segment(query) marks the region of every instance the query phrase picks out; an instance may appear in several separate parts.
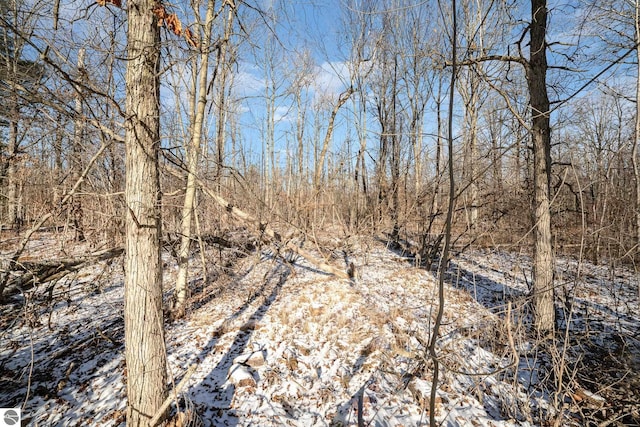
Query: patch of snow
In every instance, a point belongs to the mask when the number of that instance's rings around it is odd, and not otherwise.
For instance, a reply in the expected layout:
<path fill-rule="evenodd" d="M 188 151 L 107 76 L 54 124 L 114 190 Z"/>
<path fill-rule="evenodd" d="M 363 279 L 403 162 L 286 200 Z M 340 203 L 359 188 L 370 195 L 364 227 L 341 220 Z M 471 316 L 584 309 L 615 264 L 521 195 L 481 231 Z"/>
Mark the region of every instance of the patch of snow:
<path fill-rule="evenodd" d="M 322 274 L 300 259 L 281 262 L 271 254 L 241 259 L 234 268 L 243 273 L 225 278 L 205 289 L 213 295 L 184 319 L 166 325 L 166 341 L 170 371 L 177 381 L 192 363 L 198 365 L 182 394 L 207 426 L 230 425 L 282 426 L 357 426 L 360 405 L 365 425 L 398 426 L 427 425 L 433 366 L 427 351 L 437 307 L 437 283 L 431 272 L 413 267 L 410 260 L 391 252 L 383 244 L 369 241 L 352 247 L 359 274 L 354 281 L 341 280 Z M 51 302 L 41 288 L 33 290 L 21 312 L 2 308 L 1 317 L 5 330 L 0 333 L 0 400 L 3 406 L 24 406 L 23 414 L 34 425 L 123 426 L 126 407 L 123 348 L 123 283 L 121 265 L 95 266 L 57 284 Z M 527 305 L 532 260 L 522 255 L 494 251 L 470 251 L 453 258 L 447 279 L 445 315 L 437 349 L 442 366 L 436 401 L 436 418 L 443 426 L 532 426 L 556 413 L 547 380 L 554 361 L 533 339 L 525 325 L 530 316 Z M 631 335 L 639 329 L 637 284 L 640 276 L 620 268 L 613 273 L 604 268 L 567 260 L 558 260 L 559 282 L 567 291 L 562 303 L 565 322 L 572 332 L 589 331 L 592 345 L 638 357 L 640 347 Z M 31 243 L 30 250 L 39 257 L 60 249 L 43 238 Z M 556 348 L 565 350 L 568 364 L 580 361 L 569 341 Z M 604 394 L 584 389 L 584 401 L 605 399 Z M 168 285 L 175 274 L 174 261 L 166 256 Z M 563 413 L 569 425 L 572 413 Z"/>

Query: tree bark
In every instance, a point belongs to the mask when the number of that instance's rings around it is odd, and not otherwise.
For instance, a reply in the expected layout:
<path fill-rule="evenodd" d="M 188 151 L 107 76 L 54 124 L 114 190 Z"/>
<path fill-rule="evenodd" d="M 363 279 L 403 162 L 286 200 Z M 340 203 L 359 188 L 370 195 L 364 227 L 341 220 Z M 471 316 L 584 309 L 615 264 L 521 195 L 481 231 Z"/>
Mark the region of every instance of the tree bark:
<path fill-rule="evenodd" d="M 9 86 L 8 92 L 3 100 L 2 107 L 7 109 L 7 118 L 8 134 L 6 160 L 3 159 L 2 172 L 3 183 L 7 187 L 2 191 L 6 196 L 6 215 L 4 219 L 10 228 L 18 232 L 21 227 L 21 223 L 19 198 L 18 171 L 19 153 L 18 130 L 18 121 L 20 117 L 20 111 L 18 91 L 18 62 L 21 51 L 20 47 L 16 45 L 16 37 L 6 30 L 0 46 L 5 69 L 0 73 L 3 77 L 1 81 Z M 18 18 L 17 2 L 1 8 L 2 12 L 10 22 L 17 25 Z M 3 205 L 5 201 L 3 196 Z"/>
<path fill-rule="evenodd" d="M 82 162 L 82 144 L 84 135 L 83 108 L 83 98 L 82 87 L 76 84 L 75 91 L 75 108 L 77 116 L 74 125 L 74 135 L 72 147 L 71 172 L 72 183 L 77 182 L 82 172 L 83 167 Z M 75 196 L 71 198 L 70 208 L 71 220 L 73 225 L 74 233 L 74 241 L 81 242 L 85 240 L 83 221 L 83 210 L 81 201 L 79 197 Z M 78 52 L 77 67 L 80 81 L 84 81 L 86 73 L 84 66 L 85 48 L 80 48 Z"/>
<path fill-rule="evenodd" d="M 478 218 L 478 195 L 479 191 L 476 174 L 476 165 L 478 161 L 478 121 L 480 98 L 479 94 L 480 88 L 480 78 L 476 70 L 468 66 L 464 79 L 459 80 L 459 91 L 465 103 L 464 121 L 466 137 L 465 141 L 463 161 L 463 172 L 465 184 L 468 185 L 468 190 L 464 194 L 465 208 L 467 219 L 467 225 L 472 234 L 476 234 L 476 229 Z M 481 64 L 476 64 L 475 67 L 481 68 Z"/>
<path fill-rule="evenodd" d="M 155 0 L 131 0 L 128 4 L 128 30 L 126 84 L 126 104 L 127 118 L 125 122 L 126 180 L 125 190 L 126 212 L 125 273 L 125 352 L 127 372 L 127 425 L 131 427 L 146 426 L 161 406 L 166 396 L 167 363 L 165 350 L 162 302 L 162 284 L 160 194 L 158 163 L 159 143 L 159 96 L 160 30 L 153 9 L 156 4 Z"/>
<path fill-rule="evenodd" d="M 9 122 L 9 142 L 8 165 L 6 173 L 7 191 L 7 221 L 11 229 L 17 232 L 22 228 L 23 220 L 22 211 L 20 201 L 20 190 L 18 172 L 18 164 L 20 161 L 19 152 L 18 131 L 19 109 L 17 102 L 17 96 L 11 95 L 11 102 Z"/>
<path fill-rule="evenodd" d="M 635 235 L 636 253 L 640 252 L 640 167 L 638 163 L 638 147 L 640 143 L 640 63 L 638 61 L 636 81 L 636 112 L 633 145 L 632 152 L 632 161 L 635 184 Z M 635 36 L 636 44 L 640 39 L 640 2 L 636 0 L 634 4 L 635 8 Z M 640 62 L 640 45 L 636 45 L 636 57 Z"/>
<path fill-rule="evenodd" d="M 326 156 L 333 132 L 335 120 L 339 109 L 346 103 L 350 96 L 354 93 L 354 89 L 351 87 L 340 95 L 337 103 L 334 107 L 331 113 L 321 152 L 315 166 L 314 183 L 316 190 L 320 188 L 322 184 L 321 180 Z"/>
<path fill-rule="evenodd" d="M 233 8 L 229 6 L 225 26 L 224 37 L 220 44 L 217 59 L 217 71 L 216 76 L 219 72 L 220 78 L 219 90 L 217 104 L 217 119 L 216 142 L 217 155 L 216 160 L 216 179 L 217 191 L 221 192 L 221 181 L 223 177 L 225 150 L 227 112 L 228 108 L 226 98 L 227 79 L 230 73 L 228 67 L 229 67 L 228 58 L 228 45 L 232 30 L 235 14 Z M 213 17 L 215 2 L 211 2 L 210 5 L 212 20 Z M 210 37 L 211 29 L 209 31 L 208 39 L 210 43 Z"/>
<path fill-rule="evenodd" d="M 187 150 L 187 184 L 181 219 L 181 243 L 178 258 L 179 268 L 175 292 L 176 302 L 173 315 L 177 317 L 184 316 L 188 294 L 187 282 L 192 226 L 192 221 L 194 214 L 194 206 L 196 191 L 196 182 L 198 166 L 200 161 L 200 155 L 203 123 L 207 101 L 207 88 L 209 77 L 208 69 L 209 57 L 209 52 L 205 50 L 201 53 L 200 66 L 200 72 L 197 90 L 197 99 L 195 113 L 192 118 L 192 136 L 191 143 Z M 215 0 L 209 0 L 206 13 L 204 35 L 203 39 L 205 48 L 210 44 L 214 15 Z M 197 65 L 192 72 L 197 73 Z M 218 122 L 218 126 L 223 125 Z"/>
<path fill-rule="evenodd" d="M 549 110 L 549 102 L 546 83 L 547 62 L 546 55 L 546 31 L 547 15 L 546 0 L 532 0 L 532 18 L 530 26 L 530 58 L 526 71 L 527 80 L 530 96 L 530 103 L 532 119 L 532 127 L 531 131 L 534 157 L 534 201 L 535 205 L 534 216 L 535 226 L 534 241 L 534 285 L 533 290 L 534 312 L 534 325 L 538 331 L 543 332 L 552 330 L 554 326 L 554 305 L 552 248 L 550 210 L 550 175 L 551 157 L 550 153 L 551 137 Z"/>

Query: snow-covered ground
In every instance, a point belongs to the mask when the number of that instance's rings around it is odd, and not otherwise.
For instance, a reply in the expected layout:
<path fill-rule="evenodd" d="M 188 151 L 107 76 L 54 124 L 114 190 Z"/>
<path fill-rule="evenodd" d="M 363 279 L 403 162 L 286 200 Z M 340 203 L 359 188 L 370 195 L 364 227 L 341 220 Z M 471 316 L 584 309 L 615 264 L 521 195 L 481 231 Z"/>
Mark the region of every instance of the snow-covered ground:
<path fill-rule="evenodd" d="M 266 251 L 235 260 L 234 271 L 207 285 L 197 281 L 192 309 L 186 319 L 167 324 L 167 351 L 175 385 L 192 364 L 196 367 L 178 402 L 181 411 L 192 414 L 191 425 L 201 422 L 207 426 L 358 426 L 359 405 L 364 426 L 427 426 L 433 363 L 426 350 L 437 310 L 437 282 L 433 275 L 376 240 L 364 238 L 342 246 L 334 246 L 332 264 L 355 263 L 358 275 L 353 281 L 337 279 L 316 270 L 301 259 L 283 260 Z M 559 315 L 565 327 L 552 339 L 537 338 L 524 326 L 529 316 L 526 299 L 531 272 L 530 259 L 512 253 L 475 250 L 454 257 L 447 279 L 445 313 L 438 348 L 441 372 L 436 402 L 436 419 L 444 426 L 513 426 L 542 425 L 558 418 L 558 425 L 587 425 L 617 418 L 620 426 L 640 422 L 640 361 L 639 276 L 621 268 L 605 268 L 568 260 L 559 261 L 556 276 Z M 23 406 L 23 417 L 35 426 L 124 426 L 125 395 L 123 345 L 123 285 L 121 260 L 89 267 L 49 288 L 43 284 L 28 296 L 26 305 L 4 304 L 0 314 L 0 407 Z M 32 243 L 28 257 L 56 258 L 62 250 L 44 236 Z M 168 296 L 175 276 L 175 262 L 167 254 L 165 280 Z M 193 277 L 200 275 L 199 256 L 194 256 Z M 208 258 L 212 270 L 218 255 L 216 249 Z M 73 248 L 78 254 L 89 249 Z"/>

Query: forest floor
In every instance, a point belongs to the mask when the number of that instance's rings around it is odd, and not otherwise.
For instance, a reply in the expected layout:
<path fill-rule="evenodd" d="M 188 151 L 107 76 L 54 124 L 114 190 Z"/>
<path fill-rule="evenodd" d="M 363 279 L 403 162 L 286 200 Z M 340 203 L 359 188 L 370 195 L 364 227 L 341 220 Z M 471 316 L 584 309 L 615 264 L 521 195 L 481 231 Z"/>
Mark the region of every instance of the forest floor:
<path fill-rule="evenodd" d="M 393 250 L 385 241 L 368 238 L 342 240 L 326 238 L 319 246 L 334 265 L 356 264 L 357 275 L 353 280 L 337 279 L 314 268 L 299 258 L 278 256 L 268 248 L 232 256 L 210 246 L 206 255 L 208 280 L 204 280 L 199 253 L 193 256 L 193 295 L 187 318 L 166 323 L 166 342 L 170 372 L 176 385 L 192 364 L 196 368 L 177 400 L 180 411 L 188 415 L 189 423 L 175 421 L 172 425 L 245 426 L 357 426 L 359 413 L 365 426 L 427 426 L 433 365 L 426 351 L 437 310 L 437 281 L 432 271 L 416 267 L 412 258 Z M 640 275 L 622 267 L 597 266 L 565 258 L 556 261 L 558 331 L 553 336 L 537 337 L 526 326 L 531 321 L 526 302 L 532 262 L 526 255 L 490 250 L 470 250 L 453 257 L 445 283 L 446 303 L 438 350 L 442 370 L 435 403 L 437 421 L 443 426 L 640 425 Z M 54 283 L 42 284 L 22 296 L 14 296 L 0 307 L 0 407 L 23 407 L 22 417 L 32 426 L 124 426 L 126 399 L 123 332 L 123 273 L 121 257 L 82 269 Z M 92 252 L 88 246 L 60 243 L 59 236 L 40 232 L 30 244 L 22 259 L 48 259 Z M 176 275 L 176 260 L 166 253 L 165 277 L 167 301 Z M 13 244 L 6 240 L 0 245 L 1 257 L 9 257 Z"/>

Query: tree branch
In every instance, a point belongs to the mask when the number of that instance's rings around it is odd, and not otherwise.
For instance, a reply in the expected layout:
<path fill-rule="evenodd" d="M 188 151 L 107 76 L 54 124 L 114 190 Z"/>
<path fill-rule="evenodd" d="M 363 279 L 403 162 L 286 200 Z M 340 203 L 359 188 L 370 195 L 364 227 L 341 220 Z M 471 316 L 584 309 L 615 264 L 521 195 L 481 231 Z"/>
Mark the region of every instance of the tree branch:
<path fill-rule="evenodd" d="M 466 59 L 465 61 L 456 62 L 457 66 L 467 66 L 476 64 L 484 62 L 499 61 L 504 62 L 517 63 L 523 65 L 524 67 L 528 67 L 528 61 L 522 57 L 506 55 L 486 55 L 479 57 Z M 444 63 L 447 66 L 452 66 L 452 62 L 448 61 Z"/>

